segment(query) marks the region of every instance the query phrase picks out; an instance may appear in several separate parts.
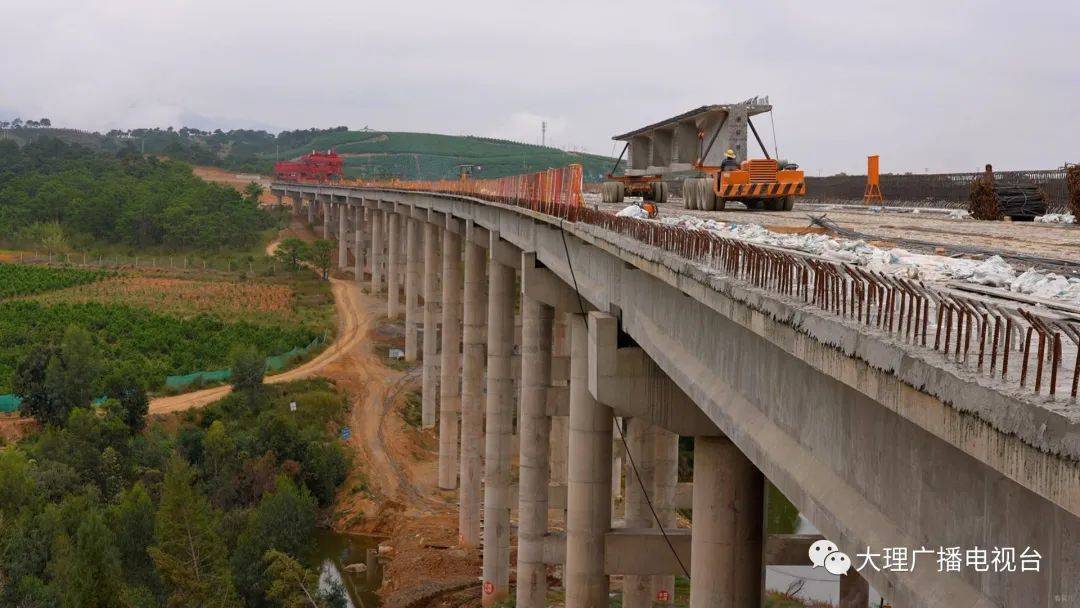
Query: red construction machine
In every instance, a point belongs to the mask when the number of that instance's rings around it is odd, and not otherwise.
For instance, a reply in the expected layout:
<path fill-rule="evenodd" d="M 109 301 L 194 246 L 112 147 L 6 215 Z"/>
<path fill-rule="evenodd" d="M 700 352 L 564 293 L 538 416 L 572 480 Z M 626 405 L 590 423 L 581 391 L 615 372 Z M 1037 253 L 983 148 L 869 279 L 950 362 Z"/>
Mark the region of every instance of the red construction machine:
<path fill-rule="evenodd" d="M 304 155 L 297 160 L 283 161 L 276 162 L 274 166 L 275 179 L 282 181 L 312 181 L 323 182 L 340 180 L 343 176 L 343 159 L 335 152 L 331 150 L 324 151 L 313 151 L 309 154 Z"/>

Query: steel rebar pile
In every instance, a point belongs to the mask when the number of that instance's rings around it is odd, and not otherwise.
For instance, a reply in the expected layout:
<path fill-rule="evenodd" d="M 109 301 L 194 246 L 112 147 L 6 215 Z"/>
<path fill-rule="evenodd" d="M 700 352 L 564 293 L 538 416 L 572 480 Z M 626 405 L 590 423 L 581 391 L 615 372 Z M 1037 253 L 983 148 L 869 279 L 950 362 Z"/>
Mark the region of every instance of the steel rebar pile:
<path fill-rule="evenodd" d="M 972 182 L 968 209 L 973 218 L 981 220 L 1000 220 L 1004 217 L 999 208 L 997 196 L 993 181 L 980 177 Z"/>
<path fill-rule="evenodd" d="M 1080 224 L 1080 165 L 1072 165 L 1067 168 L 1066 177 L 1068 193 L 1068 207 L 1074 218 L 1074 223 Z"/>

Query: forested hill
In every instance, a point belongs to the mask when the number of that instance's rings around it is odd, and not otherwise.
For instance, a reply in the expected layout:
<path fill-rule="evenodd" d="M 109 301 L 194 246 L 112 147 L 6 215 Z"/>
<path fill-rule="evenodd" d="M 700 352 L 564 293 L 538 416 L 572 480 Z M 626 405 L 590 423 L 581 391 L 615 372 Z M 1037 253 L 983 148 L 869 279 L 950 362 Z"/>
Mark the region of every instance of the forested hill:
<path fill-rule="evenodd" d="M 251 247 L 258 241 L 262 232 L 274 224 L 272 216 L 257 207 L 257 202 L 231 188 L 208 183 L 192 175 L 191 167 L 183 162 L 145 157 L 128 148 L 110 153 L 100 152 L 49 137 L 40 137 L 21 147 L 11 140 L 0 140 L 0 245 L 42 246 L 60 252 L 72 246 L 119 245 L 135 248 L 160 247 L 174 251 L 187 250 L 213 251 Z"/>
<path fill-rule="evenodd" d="M 206 132 L 195 129 L 138 129 L 101 134 L 67 129 L 24 128 L 0 130 L 0 137 L 27 142 L 48 135 L 111 153 L 126 149 L 166 156 L 199 165 L 211 165 L 242 172 L 270 174 L 275 159 L 287 160 L 317 149 L 333 149 L 345 156 L 346 177 L 398 177 L 404 179 L 436 179 L 456 177 L 459 164 L 480 164 L 479 177 L 499 177 L 578 163 L 583 165 L 586 181 L 600 181 L 612 168 L 616 159 L 604 156 L 566 151 L 551 147 L 491 138 L 421 133 L 372 131 L 350 131 L 347 127 L 285 131 L 276 135 L 265 131 L 239 130 Z"/>

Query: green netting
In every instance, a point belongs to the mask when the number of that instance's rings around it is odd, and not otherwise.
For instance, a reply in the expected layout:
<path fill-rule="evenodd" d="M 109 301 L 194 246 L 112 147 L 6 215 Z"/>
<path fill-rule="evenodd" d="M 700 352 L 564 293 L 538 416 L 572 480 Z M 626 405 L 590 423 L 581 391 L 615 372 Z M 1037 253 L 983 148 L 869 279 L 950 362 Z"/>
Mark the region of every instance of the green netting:
<path fill-rule="evenodd" d="M 207 384 L 223 382 L 229 379 L 231 375 L 231 370 L 226 369 L 207 371 L 200 371 L 182 375 L 176 375 L 168 376 L 165 380 L 165 386 L 172 390 L 182 390 L 194 384 Z M 304 347 L 296 347 L 285 353 L 266 358 L 266 371 L 278 371 L 284 368 L 294 361 L 305 356 L 323 344 L 327 337 L 325 334 L 314 339 L 311 343 Z M 21 399 L 14 394 L 0 395 L 0 413 L 7 413 L 16 411 L 21 403 Z M 94 401 L 93 405 L 98 405 L 106 399 L 102 396 Z"/>
<path fill-rule="evenodd" d="M 8 413 L 16 411 L 21 403 L 21 399 L 17 396 L 13 394 L 8 394 L 6 395 L 0 395 L 0 412 Z"/>
<path fill-rule="evenodd" d="M 173 390 L 181 390 L 195 383 L 203 384 L 223 382 L 229 379 L 231 375 L 231 370 L 227 369 L 208 371 L 201 371 L 183 375 L 168 376 L 165 381 L 166 387 Z M 305 347 L 296 347 L 285 353 L 265 358 L 266 371 L 278 371 L 284 368 L 297 359 L 305 356 L 313 350 L 319 347 L 326 339 L 326 334 L 316 338 Z"/>

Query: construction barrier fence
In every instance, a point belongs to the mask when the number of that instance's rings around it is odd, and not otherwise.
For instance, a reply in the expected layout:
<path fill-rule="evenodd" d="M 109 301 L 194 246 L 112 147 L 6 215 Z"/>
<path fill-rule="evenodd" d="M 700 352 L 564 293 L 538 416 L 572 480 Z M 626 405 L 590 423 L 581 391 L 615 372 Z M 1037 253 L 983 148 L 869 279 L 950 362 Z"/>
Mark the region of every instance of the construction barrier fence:
<path fill-rule="evenodd" d="M 581 164 L 572 164 L 566 167 L 549 169 L 539 172 L 493 179 L 470 179 L 427 181 L 401 181 L 397 180 L 375 181 L 359 181 L 354 184 L 362 188 L 412 190 L 469 196 L 528 208 L 538 212 L 565 217 L 568 209 L 580 208 L 582 204 L 583 172 Z"/>

